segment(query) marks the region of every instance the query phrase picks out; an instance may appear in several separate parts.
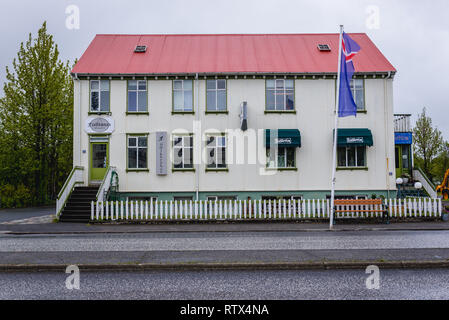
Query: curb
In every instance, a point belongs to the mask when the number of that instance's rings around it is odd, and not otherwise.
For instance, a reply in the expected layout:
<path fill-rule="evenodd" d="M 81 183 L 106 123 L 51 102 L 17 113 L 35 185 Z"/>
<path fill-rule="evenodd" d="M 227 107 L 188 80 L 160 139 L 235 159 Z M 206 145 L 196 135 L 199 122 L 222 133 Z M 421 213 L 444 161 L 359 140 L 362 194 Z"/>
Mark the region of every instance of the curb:
<path fill-rule="evenodd" d="M 265 229 L 243 230 L 134 230 L 127 230 L 123 231 L 119 230 L 110 230 L 74 231 L 29 231 L 31 232 L 23 231 L 14 231 L 4 230 L 0 231 L 0 234 L 15 235 L 43 235 L 47 234 L 51 235 L 66 234 L 116 234 L 161 233 L 233 233 L 268 232 L 351 232 L 374 231 L 449 231 L 449 228 L 355 228 L 335 229 L 331 230 L 324 228 L 318 229 L 286 229 L 282 230 L 278 229 L 272 230 Z"/>
<path fill-rule="evenodd" d="M 364 269 L 370 265 L 375 265 L 380 268 L 387 269 L 418 269 L 441 268 L 449 268 L 449 260 L 439 260 L 437 261 L 362 261 L 350 262 L 342 261 L 316 262 L 254 263 L 194 263 L 186 264 L 184 263 L 176 264 L 83 264 L 77 265 L 81 271 L 180 271 L 202 271 L 225 270 L 245 271 L 266 270 L 327 270 L 350 269 Z M 25 265 L 19 264 L 17 265 L 0 265 L 0 272 L 31 272 L 52 271 L 65 272 L 67 265 L 57 264 L 45 264 L 40 265 L 36 264 L 27 264 Z"/>

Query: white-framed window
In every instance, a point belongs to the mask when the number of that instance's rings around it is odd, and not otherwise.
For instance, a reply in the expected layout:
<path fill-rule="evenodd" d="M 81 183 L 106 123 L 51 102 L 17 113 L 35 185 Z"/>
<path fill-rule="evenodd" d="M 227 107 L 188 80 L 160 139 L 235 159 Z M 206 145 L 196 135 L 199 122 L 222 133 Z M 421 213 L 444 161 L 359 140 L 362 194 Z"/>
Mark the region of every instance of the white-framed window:
<path fill-rule="evenodd" d="M 173 80 L 173 112 L 193 112 L 193 80 Z"/>
<path fill-rule="evenodd" d="M 193 135 L 173 135 L 173 167 L 176 171 L 176 169 L 193 169 Z"/>
<path fill-rule="evenodd" d="M 294 79 L 270 79 L 266 81 L 266 111 L 290 111 L 294 110 L 294 103 L 295 99 L 294 94 Z"/>
<path fill-rule="evenodd" d="M 148 98 L 147 81 L 145 80 L 129 80 L 128 83 L 128 112 L 145 112 L 148 110 L 147 106 L 148 102 Z"/>
<path fill-rule="evenodd" d="M 193 196 L 175 196 L 174 195 L 173 200 L 178 202 L 193 201 Z"/>
<path fill-rule="evenodd" d="M 365 110 L 365 94 L 364 83 L 364 79 L 352 79 L 350 82 L 350 88 L 353 95 L 354 100 L 357 106 L 357 110 Z"/>
<path fill-rule="evenodd" d="M 270 148 L 266 148 L 267 164 L 267 168 L 296 168 L 295 158 L 296 148 L 277 147 L 272 150 Z"/>
<path fill-rule="evenodd" d="M 338 167 L 366 167 L 366 146 L 348 146 L 346 147 L 338 147 L 337 152 L 338 163 Z"/>
<path fill-rule="evenodd" d="M 280 196 L 262 196 L 261 200 L 278 200 L 276 201 L 283 200 L 302 200 L 303 196 L 301 195 L 282 195 Z"/>
<path fill-rule="evenodd" d="M 335 195 L 334 199 L 339 200 L 364 200 L 368 199 L 368 196 L 366 195 Z M 326 199 L 329 200 L 331 199 L 331 195 L 326 195 Z"/>
<path fill-rule="evenodd" d="M 128 159 L 127 163 L 128 165 L 128 169 L 147 169 L 148 167 L 147 157 L 148 153 L 148 148 L 147 144 L 148 136 L 146 135 L 139 136 L 129 135 L 128 138 L 128 143 L 127 147 L 128 151 Z"/>
<path fill-rule="evenodd" d="M 226 94 L 227 90 L 227 84 L 226 79 L 215 79 L 213 80 L 206 80 L 206 111 L 211 112 L 219 112 L 227 110 L 227 98 Z"/>
<path fill-rule="evenodd" d="M 109 112 L 110 108 L 110 84 L 109 80 L 90 80 L 90 112 Z"/>
<path fill-rule="evenodd" d="M 223 169 L 227 168 L 226 159 L 226 135 L 208 135 L 206 139 L 207 164 L 207 169 Z"/>
<path fill-rule="evenodd" d="M 237 196 L 207 196 L 207 201 L 232 201 L 237 200 Z"/>
<path fill-rule="evenodd" d="M 152 200 L 154 204 L 158 199 L 158 197 L 156 196 L 129 196 L 126 198 L 128 202 L 133 201 L 148 201 L 150 203 Z"/>

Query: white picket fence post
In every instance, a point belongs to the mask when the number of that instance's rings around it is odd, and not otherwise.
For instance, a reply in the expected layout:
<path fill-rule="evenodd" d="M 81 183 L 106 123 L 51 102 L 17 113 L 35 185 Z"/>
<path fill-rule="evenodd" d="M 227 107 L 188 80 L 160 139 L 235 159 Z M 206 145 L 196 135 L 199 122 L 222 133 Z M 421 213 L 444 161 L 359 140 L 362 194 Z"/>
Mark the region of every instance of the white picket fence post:
<path fill-rule="evenodd" d="M 136 201 L 103 201 L 91 202 L 90 217 L 92 221 L 138 220 L 149 221 L 160 219 L 171 220 L 175 219 L 184 220 L 239 220 L 243 221 L 249 219 L 282 219 L 286 220 L 301 219 L 329 219 L 330 204 L 328 199 L 312 199 L 298 200 L 294 199 L 266 200 L 205 200 L 158 201 L 151 199 Z M 437 217 L 442 217 L 442 204 L 441 199 L 433 198 L 406 198 L 404 199 L 391 199 L 385 200 L 390 216 L 399 219 Z M 380 205 L 348 205 L 346 206 L 336 206 L 336 209 L 347 209 L 351 212 L 335 214 L 339 218 L 364 218 L 381 217 L 381 212 L 368 213 L 363 210 L 381 210 Z"/>

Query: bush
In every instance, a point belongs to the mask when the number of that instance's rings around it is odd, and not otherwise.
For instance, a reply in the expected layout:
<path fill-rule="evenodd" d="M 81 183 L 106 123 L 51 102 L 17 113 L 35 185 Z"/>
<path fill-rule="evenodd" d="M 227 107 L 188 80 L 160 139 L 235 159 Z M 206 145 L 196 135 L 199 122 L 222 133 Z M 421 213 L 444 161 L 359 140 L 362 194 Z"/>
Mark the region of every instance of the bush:
<path fill-rule="evenodd" d="M 8 184 L 0 187 L 0 207 L 5 208 L 16 208 L 25 207 L 31 205 L 32 203 L 31 191 L 23 184 L 19 184 L 18 186 L 15 186 Z"/>

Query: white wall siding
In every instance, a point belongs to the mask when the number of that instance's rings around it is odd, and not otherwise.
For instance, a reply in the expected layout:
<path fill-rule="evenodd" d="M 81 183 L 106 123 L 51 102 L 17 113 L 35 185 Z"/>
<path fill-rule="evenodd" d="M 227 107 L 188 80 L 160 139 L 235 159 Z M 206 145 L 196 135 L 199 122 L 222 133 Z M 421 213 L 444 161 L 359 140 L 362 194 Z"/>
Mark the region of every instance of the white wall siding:
<path fill-rule="evenodd" d="M 215 129 L 222 131 L 239 128 L 240 122 L 239 117 L 240 105 L 244 100 L 248 102 L 248 129 L 299 129 L 301 133 L 302 147 L 296 149 L 296 164 L 299 171 L 288 171 L 278 172 L 274 175 L 260 175 L 259 170 L 265 166 L 259 163 L 250 165 L 229 165 L 229 172 L 206 172 L 204 163 L 199 168 L 200 191 L 257 191 L 326 190 L 330 189 L 330 184 L 332 153 L 332 140 L 334 117 L 335 79 L 304 80 L 299 79 L 295 81 L 295 102 L 296 114 L 265 114 L 265 79 L 231 79 L 227 80 L 228 94 L 228 114 L 205 114 L 205 79 L 199 79 L 199 93 L 194 82 L 194 95 L 199 94 L 199 111 L 194 105 L 195 115 L 188 114 L 172 115 L 172 80 L 148 80 L 149 108 L 149 115 L 126 115 L 126 80 L 111 80 L 111 115 L 115 120 L 115 130 L 110 137 L 110 165 L 116 167 L 120 177 L 120 191 L 170 192 L 195 191 L 195 172 L 172 172 L 169 163 L 167 176 L 156 176 L 155 131 L 165 131 L 169 133 L 179 128 L 193 132 L 193 121 L 199 116 L 202 130 Z M 367 171 L 337 171 L 337 190 L 384 190 L 388 188 L 395 190 L 394 175 L 388 176 L 386 157 L 390 162 L 389 171 L 394 172 L 394 140 L 393 125 L 392 80 L 376 79 L 365 79 L 366 114 L 360 113 L 356 117 L 340 118 L 340 128 L 369 128 L 373 133 L 374 146 L 367 148 Z M 81 80 L 81 119 L 78 119 L 78 88 L 75 84 L 74 141 L 74 164 L 89 168 L 89 139 L 84 128 L 89 109 L 89 80 Z M 149 133 L 148 140 L 149 172 L 126 172 L 126 135 L 130 133 Z M 77 133 L 80 126 L 82 129 L 80 142 Z M 84 172 L 87 182 L 89 172 L 87 168 Z M 199 144 L 199 137 L 194 137 L 194 143 Z M 168 159 L 170 159 L 171 143 L 170 143 Z M 205 144 L 201 140 L 201 151 Z"/>

